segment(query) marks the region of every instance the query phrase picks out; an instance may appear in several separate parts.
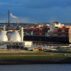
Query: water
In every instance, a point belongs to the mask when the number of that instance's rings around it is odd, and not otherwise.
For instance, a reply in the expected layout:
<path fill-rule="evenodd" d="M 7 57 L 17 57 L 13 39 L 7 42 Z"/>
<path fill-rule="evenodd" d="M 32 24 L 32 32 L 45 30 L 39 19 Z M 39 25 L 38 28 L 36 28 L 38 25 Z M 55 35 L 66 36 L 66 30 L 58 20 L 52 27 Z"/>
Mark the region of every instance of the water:
<path fill-rule="evenodd" d="M 71 71 L 71 64 L 32 64 L 30 65 L 0 65 L 0 71 Z"/>

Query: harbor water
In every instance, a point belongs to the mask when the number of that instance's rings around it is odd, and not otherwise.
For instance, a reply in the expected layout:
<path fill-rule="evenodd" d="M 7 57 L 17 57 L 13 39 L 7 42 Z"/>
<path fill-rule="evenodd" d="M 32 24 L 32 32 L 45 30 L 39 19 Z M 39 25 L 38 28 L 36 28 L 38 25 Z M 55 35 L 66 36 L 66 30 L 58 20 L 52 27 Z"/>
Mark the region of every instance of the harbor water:
<path fill-rule="evenodd" d="M 24 65 L 0 65 L 0 71 L 71 71 L 71 64 L 32 64 L 26 65 L 28 64 Z"/>

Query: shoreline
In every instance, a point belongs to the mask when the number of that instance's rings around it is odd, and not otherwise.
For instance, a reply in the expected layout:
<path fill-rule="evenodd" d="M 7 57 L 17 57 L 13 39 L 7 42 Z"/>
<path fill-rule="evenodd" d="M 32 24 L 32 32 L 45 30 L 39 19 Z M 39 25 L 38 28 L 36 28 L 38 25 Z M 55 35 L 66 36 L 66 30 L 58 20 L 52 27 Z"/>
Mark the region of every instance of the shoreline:
<path fill-rule="evenodd" d="M 4 49 L 6 50 L 3 49 L 1 50 L 0 51 L 0 65 L 11 65 L 24 64 L 71 64 L 71 53 L 56 53 L 54 52 L 55 53 L 51 52 L 35 51 L 37 52 L 31 51 L 17 50 L 12 50 Z"/>
<path fill-rule="evenodd" d="M 0 65 L 17 65 L 30 64 L 71 64 L 71 61 L 66 60 L 67 61 L 61 61 L 57 62 L 53 61 L 30 61 L 18 60 L 0 60 Z M 71 60 L 71 58 L 69 59 L 70 60 Z"/>

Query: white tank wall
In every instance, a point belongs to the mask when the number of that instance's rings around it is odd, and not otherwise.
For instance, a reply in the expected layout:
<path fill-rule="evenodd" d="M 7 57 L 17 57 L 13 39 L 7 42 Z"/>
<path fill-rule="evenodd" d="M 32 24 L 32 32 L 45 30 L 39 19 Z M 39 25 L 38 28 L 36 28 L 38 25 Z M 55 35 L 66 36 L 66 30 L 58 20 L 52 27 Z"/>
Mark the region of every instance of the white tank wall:
<path fill-rule="evenodd" d="M 10 42 L 21 42 L 21 37 L 18 31 L 14 31 L 9 33 L 8 34 L 8 38 Z"/>
<path fill-rule="evenodd" d="M 8 31 L 2 31 L 4 30 L 0 31 L 0 42 L 7 42 L 8 41 L 7 32 Z"/>

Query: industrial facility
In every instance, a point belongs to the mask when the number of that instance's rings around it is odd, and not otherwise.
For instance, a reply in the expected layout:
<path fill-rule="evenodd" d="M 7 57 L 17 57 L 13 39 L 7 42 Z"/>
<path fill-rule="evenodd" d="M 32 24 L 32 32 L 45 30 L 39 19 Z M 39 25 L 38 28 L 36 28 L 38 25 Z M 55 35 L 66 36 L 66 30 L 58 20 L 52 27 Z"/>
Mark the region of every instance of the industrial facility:
<path fill-rule="evenodd" d="M 16 28 L 12 28 L 10 25 L 9 29 L 7 25 L 3 25 L 5 26 L 1 27 L 0 32 L 0 43 L 1 47 L 3 45 L 7 45 L 5 46 L 9 49 L 10 48 L 16 48 L 20 49 L 27 48 L 40 48 L 38 47 L 42 48 L 55 47 L 63 47 L 61 46 L 67 47 L 65 46 L 69 47 L 71 42 L 71 35 L 70 37 L 71 31 L 71 27 L 67 25 L 62 24 L 59 22 L 54 22 L 49 25 L 50 24 L 38 24 L 28 25 L 28 24 L 25 26 L 18 25 L 18 29 L 16 26 Z"/>

